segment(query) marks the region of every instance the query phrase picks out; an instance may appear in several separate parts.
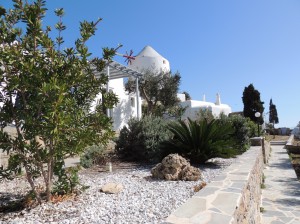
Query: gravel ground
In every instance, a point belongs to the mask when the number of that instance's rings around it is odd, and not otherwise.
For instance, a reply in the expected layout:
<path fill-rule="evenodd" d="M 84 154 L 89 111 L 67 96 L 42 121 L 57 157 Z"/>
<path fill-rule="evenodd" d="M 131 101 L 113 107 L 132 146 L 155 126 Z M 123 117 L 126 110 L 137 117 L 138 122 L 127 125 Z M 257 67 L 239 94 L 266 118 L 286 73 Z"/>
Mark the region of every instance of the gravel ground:
<path fill-rule="evenodd" d="M 101 223 L 105 224 L 110 223 L 114 224 L 155 223 L 162 223 L 168 215 L 176 209 L 195 193 L 194 186 L 201 183 L 201 181 L 171 181 L 153 180 L 150 176 L 150 171 L 151 167 L 142 167 L 132 169 L 120 170 L 110 173 L 81 171 L 80 178 L 82 184 L 89 186 L 87 190 L 73 200 L 69 200 L 55 204 L 51 203 L 45 203 L 28 211 L 24 210 L 19 212 L 0 214 L 0 223 L 75 223 Z M 0 199 L 6 197 L 12 198 L 13 195 L 24 194 L 29 188 L 25 178 L 19 178 L 12 181 L 4 181 L 0 183 Z M 224 169 L 234 162 L 237 159 L 224 159 L 216 158 L 212 163 L 199 167 L 202 171 L 203 178 L 205 182 L 209 182 Z M 100 187 L 109 182 L 121 183 L 125 188 L 118 194 L 106 194 L 99 191 Z"/>

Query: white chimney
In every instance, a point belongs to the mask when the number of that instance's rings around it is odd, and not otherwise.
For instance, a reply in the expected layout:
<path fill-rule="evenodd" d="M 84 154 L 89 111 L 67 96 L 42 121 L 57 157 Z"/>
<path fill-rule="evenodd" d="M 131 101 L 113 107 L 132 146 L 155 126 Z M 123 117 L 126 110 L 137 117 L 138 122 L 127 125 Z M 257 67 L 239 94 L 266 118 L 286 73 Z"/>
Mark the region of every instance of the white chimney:
<path fill-rule="evenodd" d="M 220 95 L 221 94 L 217 93 L 216 98 L 216 103 L 214 104 L 218 105 L 221 105 L 221 102 Z"/>

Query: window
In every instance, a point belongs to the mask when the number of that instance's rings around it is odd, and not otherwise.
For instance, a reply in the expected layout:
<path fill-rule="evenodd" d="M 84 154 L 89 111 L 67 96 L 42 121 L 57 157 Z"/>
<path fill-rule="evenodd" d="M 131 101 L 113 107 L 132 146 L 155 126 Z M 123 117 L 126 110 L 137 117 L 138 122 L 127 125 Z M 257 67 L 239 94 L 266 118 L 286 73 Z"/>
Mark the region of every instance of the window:
<path fill-rule="evenodd" d="M 130 99 L 131 103 L 131 107 L 135 107 L 135 98 L 131 97 Z"/>

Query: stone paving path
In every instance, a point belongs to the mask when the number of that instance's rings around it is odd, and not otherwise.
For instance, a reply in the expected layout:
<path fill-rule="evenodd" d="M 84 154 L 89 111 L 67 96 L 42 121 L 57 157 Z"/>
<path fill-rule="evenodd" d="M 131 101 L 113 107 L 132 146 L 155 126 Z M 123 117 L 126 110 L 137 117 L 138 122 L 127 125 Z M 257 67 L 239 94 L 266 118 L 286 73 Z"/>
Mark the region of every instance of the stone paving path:
<path fill-rule="evenodd" d="M 262 213 L 262 224 L 300 224 L 300 182 L 297 180 L 295 172 L 292 166 L 288 155 L 283 145 L 272 145 L 271 147 L 272 149 L 271 156 L 268 164 L 264 170 L 265 180 L 265 189 L 262 190 L 262 209 L 264 210 Z"/>

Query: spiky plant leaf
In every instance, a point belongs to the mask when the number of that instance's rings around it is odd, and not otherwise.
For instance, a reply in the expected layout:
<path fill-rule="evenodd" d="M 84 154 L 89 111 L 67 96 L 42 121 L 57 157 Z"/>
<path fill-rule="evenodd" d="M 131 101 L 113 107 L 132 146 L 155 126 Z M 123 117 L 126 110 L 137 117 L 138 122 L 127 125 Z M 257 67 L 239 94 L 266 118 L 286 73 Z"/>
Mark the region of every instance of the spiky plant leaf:
<path fill-rule="evenodd" d="M 193 121 L 189 118 L 186 122 L 182 121 L 175 122 L 169 125 L 169 130 L 173 133 L 174 137 L 171 139 L 163 143 L 163 147 L 167 150 L 171 152 L 175 152 L 181 154 L 189 159 L 193 162 L 197 162 L 202 163 L 206 162 L 208 159 L 216 157 L 226 157 L 234 155 L 234 143 L 230 135 L 233 133 L 232 127 L 228 124 L 221 124 L 218 120 L 206 121 L 208 120 Z"/>

